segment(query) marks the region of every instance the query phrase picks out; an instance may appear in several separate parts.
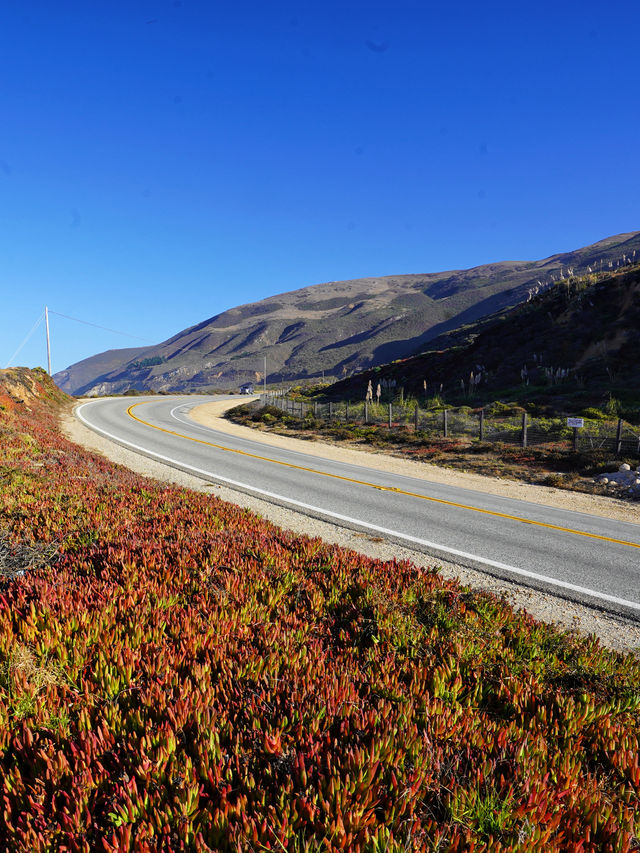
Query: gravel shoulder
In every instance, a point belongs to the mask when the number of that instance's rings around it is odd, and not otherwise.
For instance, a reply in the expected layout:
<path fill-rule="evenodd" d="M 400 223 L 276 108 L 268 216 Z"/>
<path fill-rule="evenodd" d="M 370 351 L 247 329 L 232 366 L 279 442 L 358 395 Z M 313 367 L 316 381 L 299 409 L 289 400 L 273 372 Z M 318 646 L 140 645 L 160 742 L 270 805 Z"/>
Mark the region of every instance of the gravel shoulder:
<path fill-rule="evenodd" d="M 525 610 L 535 617 L 564 629 L 597 636 L 607 647 L 623 652 L 640 651 L 640 623 L 610 616 L 595 609 L 496 578 L 484 573 L 385 541 L 380 538 L 322 521 L 228 488 L 207 482 L 127 449 L 93 432 L 70 413 L 65 413 L 61 420 L 62 431 L 72 441 L 136 472 L 163 482 L 214 494 L 220 498 L 251 510 L 278 525 L 299 534 L 319 538 L 382 560 L 407 559 L 417 565 L 428 567 L 438 566 L 443 577 L 454 577 L 470 587 L 503 595 L 517 609 Z M 537 487 L 464 473 L 369 452 L 337 447 L 328 443 L 310 442 L 269 434 L 231 423 L 220 416 L 228 409 L 238 405 L 240 401 L 219 401 L 196 407 L 190 413 L 192 418 L 203 425 L 270 444 L 366 466 L 383 471 L 391 471 L 473 489 L 638 523 L 638 509 L 612 505 L 614 501 L 598 496 L 577 494 L 546 487 Z"/>

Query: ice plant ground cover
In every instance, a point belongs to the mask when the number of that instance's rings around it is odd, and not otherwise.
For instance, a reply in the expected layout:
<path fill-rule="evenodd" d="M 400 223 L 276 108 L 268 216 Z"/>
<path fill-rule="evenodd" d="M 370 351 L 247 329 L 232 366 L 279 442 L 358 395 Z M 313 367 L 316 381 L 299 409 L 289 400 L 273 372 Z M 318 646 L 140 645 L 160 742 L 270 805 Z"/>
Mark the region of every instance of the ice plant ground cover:
<path fill-rule="evenodd" d="M 57 431 L 57 397 L 42 373 L 33 373 L 35 395 L 22 404 L 0 390 L 0 526 L 4 567 L 0 564 L 0 839 L 7 850 L 128 851 L 432 851 L 631 851 L 640 837 L 640 661 L 604 650 L 595 640 L 562 634 L 486 594 L 476 594 L 406 562 L 382 562 L 283 531 L 247 511 L 205 495 L 155 484 L 75 447 Z"/>

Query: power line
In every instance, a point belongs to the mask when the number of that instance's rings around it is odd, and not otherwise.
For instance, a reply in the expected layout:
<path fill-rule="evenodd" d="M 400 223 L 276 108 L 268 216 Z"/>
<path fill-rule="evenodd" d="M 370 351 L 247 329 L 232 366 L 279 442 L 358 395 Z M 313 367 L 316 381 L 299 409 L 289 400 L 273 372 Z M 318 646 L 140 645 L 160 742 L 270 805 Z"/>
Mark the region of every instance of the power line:
<path fill-rule="evenodd" d="M 40 324 L 44 318 L 44 312 L 43 312 L 27 335 L 18 348 L 13 354 L 7 363 L 4 369 L 7 369 L 11 364 Z"/>
<path fill-rule="evenodd" d="M 97 324 L 77 318 L 72 317 L 49 309 L 49 313 L 67 319 L 86 325 L 90 326 L 114 333 L 123 336 L 142 341 L 146 343 L 154 343 L 148 339 L 142 338 L 138 336 L 116 330 Z"/>
<path fill-rule="evenodd" d="M 5 369 L 9 367 L 31 337 L 48 313 L 76 322 L 126 337 L 138 340 L 149 344 L 154 343 L 147 339 L 117 330 L 77 318 L 72 317 L 49 309 L 45 309 L 17 349 L 6 364 Z"/>

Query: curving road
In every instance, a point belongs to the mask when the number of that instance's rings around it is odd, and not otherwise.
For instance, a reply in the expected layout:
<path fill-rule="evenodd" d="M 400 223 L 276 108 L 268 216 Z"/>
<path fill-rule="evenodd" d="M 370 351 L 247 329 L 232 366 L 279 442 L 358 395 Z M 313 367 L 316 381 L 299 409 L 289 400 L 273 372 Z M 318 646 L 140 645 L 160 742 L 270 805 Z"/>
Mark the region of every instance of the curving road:
<path fill-rule="evenodd" d="M 196 424 L 188 415 L 191 408 L 222 397 L 207 398 L 180 397 L 100 399 L 83 404 L 76 409 L 77 417 L 93 430 L 129 448 L 214 482 L 219 482 L 314 516 L 382 535 L 401 544 L 540 589 L 640 620 L 640 525 L 545 506 L 333 461 L 244 439 Z"/>

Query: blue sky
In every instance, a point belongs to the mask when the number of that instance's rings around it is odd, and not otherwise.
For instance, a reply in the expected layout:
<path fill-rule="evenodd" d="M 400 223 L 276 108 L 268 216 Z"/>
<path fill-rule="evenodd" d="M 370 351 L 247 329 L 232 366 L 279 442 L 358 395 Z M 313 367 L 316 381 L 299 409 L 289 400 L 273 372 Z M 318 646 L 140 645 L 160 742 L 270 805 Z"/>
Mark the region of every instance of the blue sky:
<path fill-rule="evenodd" d="M 0 368 L 6 365 L 48 303 L 51 310 L 53 371 L 103 350 L 144 343 L 58 317 L 63 313 L 156 343 L 227 308 L 314 283 L 373 275 L 428 272 L 508 259 L 536 259 L 640 227 L 640 112 L 638 108 L 640 5 L 636 2 L 461 2 L 454 4 L 415 2 L 206 2 L 202 0 L 56 0 L 7 0 L 0 17 Z M 44 332 L 41 325 L 12 363 L 45 366 Z"/>

